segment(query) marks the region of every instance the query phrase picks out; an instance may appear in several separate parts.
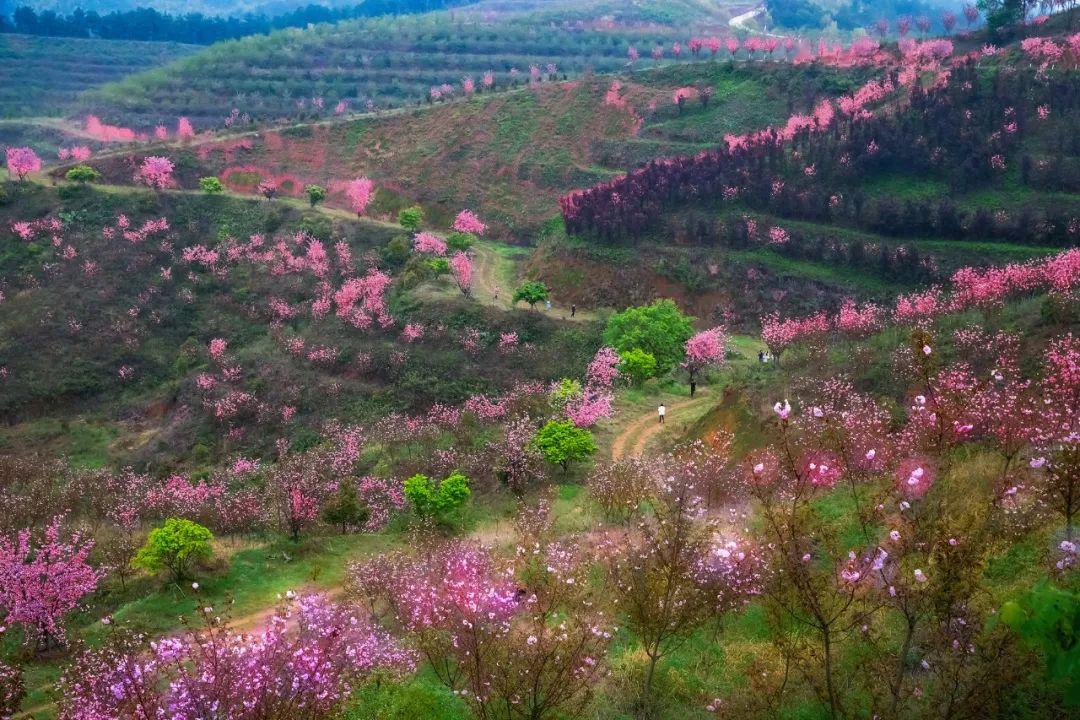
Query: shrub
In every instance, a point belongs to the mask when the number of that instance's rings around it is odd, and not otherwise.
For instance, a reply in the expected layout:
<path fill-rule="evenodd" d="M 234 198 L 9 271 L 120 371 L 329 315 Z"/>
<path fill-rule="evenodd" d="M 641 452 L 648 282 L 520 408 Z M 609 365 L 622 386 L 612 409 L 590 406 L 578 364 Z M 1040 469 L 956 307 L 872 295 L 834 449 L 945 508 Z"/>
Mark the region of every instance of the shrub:
<path fill-rule="evenodd" d="M 101 178 L 100 173 L 89 166 L 83 165 L 79 165 L 68 170 L 65 176 L 68 181 L 84 184 L 88 182 L 94 182 Z"/>
<path fill-rule="evenodd" d="M 337 494 L 327 504 L 323 510 L 324 520 L 330 525 L 340 526 L 342 534 L 346 533 L 349 527 L 362 527 L 371 515 L 368 507 L 360 502 L 355 481 L 347 478 L 340 482 Z"/>
<path fill-rule="evenodd" d="M 423 220 L 423 209 L 419 206 L 414 206 L 400 210 L 398 214 L 398 223 L 405 229 L 412 232 L 418 231 Z"/>
<path fill-rule="evenodd" d="M 446 239 L 447 247 L 450 251 L 459 252 L 465 252 L 475 243 L 476 237 L 470 233 L 456 231 L 449 234 Z"/>
<path fill-rule="evenodd" d="M 164 525 L 151 531 L 145 543 L 136 555 L 133 564 L 152 572 L 167 569 L 175 581 L 179 582 L 187 577 L 189 565 L 193 560 L 209 558 L 212 554 L 211 541 L 213 536 L 209 529 L 190 520 L 174 518 L 165 520 Z"/>
<path fill-rule="evenodd" d="M 204 193 L 213 195 L 224 192 L 224 187 L 221 181 L 216 176 L 202 177 L 199 182 L 201 188 Z"/>
<path fill-rule="evenodd" d="M 590 431 L 576 427 L 570 420 L 562 421 L 551 420 L 538 431 L 533 443 L 536 448 L 549 463 L 560 465 L 566 473 L 571 462 L 584 460 L 597 451 L 597 447 Z"/>
<path fill-rule="evenodd" d="M 423 474 L 414 475 L 405 481 L 404 488 L 405 497 L 418 515 L 444 522 L 467 502 L 471 494 L 468 477 L 456 471 L 439 483 Z"/>
<path fill-rule="evenodd" d="M 319 185 L 311 184 L 305 187 L 304 191 L 309 201 L 311 207 L 314 208 L 317 203 L 324 200 L 326 198 L 327 192 L 325 188 Z"/>
<path fill-rule="evenodd" d="M 535 281 L 529 281 L 518 287 L 515 291 L 512 300 L 515 304 L 520 301 L 524 301 L 534 308 L 536 303 L 548 300 L 549 296 L 548 288 L 543 282 Z"/>

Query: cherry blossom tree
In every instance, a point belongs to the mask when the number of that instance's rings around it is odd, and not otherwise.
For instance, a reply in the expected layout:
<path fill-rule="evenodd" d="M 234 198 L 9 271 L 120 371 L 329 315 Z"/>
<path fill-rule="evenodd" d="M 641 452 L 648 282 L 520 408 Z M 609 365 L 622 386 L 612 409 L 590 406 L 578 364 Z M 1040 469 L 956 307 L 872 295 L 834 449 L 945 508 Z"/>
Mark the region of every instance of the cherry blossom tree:
<path fill-rule="evenodd" d="M 469 297 L 471 293 L 472 283 L 472 274 L 473 270 L 472 263 L 468 255 L 463 252 L 458 252 L 451 258 L 450 263 L 451 270 L 459 289 L 465 297 Z"/>
<path fill-rule="evenodd" d="M 691 337 L 685 344 L 685 358 L 681 365 L 687 370 L 692 389 L 696 384 L 699 373 L 707 367 L 721 365 L 724 361 L 726 352 L 727 338 L 723 327 L 719 327 L 700 332 Z"/>
<path fill-rule="evenodd" d="M 974 3 L 964 4 L 963 13 L 969 29 L 979 20 L 979 9 Z"/>
<path fill-rule="evenodd" d="M 428 254 L 438 256 L 444 256 L 448 248 L 447 243 L 440 237 L 432 233 L 424 232 L 419 232 L 414 239 L 414 250 L 419 253 Z"/>
<path fill-rule="evenodd" d="M 195 136 L 195 131 L 189 119 L 183 116 L 178 118 L 176 132 L 177 138 L 182 141 L 193 139 Z"/>
<path fill-rule="evenodd" d="M 345 194 L 351 208 L 359 217 L 363 214 L 374 197 L 374 183 L 369 179 L 365 177 L 361 177 L 353 180 L 348 183 L 345 190 Z"/>
<path fill-rule="evenodd" d="M 11 720 L 20 711 L 26 692 L 21 670 L 17 668 L 0 661 L 0 720 Z"/>
<path fill-rule="evenodd" d="M 470 210 L 464 209 L 456 216 L 453 225 L 455 231 L 476 235 L 483 235 L 486 229 L 486 225 Z"/>
<path fill-rule="evenodd" d="M 146 156 L 133 177 L 137 182 L 141 182 L 153 189 L 161 190 L 174 185 L 173 175 L 174 165 L 172 161 L 167 158 L 159 156 Z"/>
<path fill-rule="evenodd" d="M 596 681 L 606 672 L 604 660 L 611 637 L 610 623 L 598 612 L 586 578 L 590 567 L 587 550 L 581 543 L 554 543 L 537 536 L 521 546 L 513 563 L 504 563 L 476 544 L 454 543 L 438 547 L 425 556 L 388 555 L 350 569 L 350 590 L 374 608 L 387 608 L 386 619 L 408 636 L 428 662 L 437 678 L 466 702 L 476 717 L 501 717 L 510 720 L 552 720 L 581 713 L 591 697 Z M 519 523 L 541 534 L 544 523 Z"/>
<path fill-rule="evenodd" d="M 754 578 L 756 569 L 734 567 L 740 562 L 738 555 L 714 553 L 715 524 L 706 518 L 702 490 L 688 474 L 678 472 L 678 464 L 673 468 L 661 457 L 649 470 L 648 505 L 653 512 L 641 520 L 627 537 L 620 537 L 611 549 L 607 569 L 611 590 L 618 598 L 618 607 L 627 625 L 642 645 L 648 659 L 642 692 L 645 706 L 650 706 L 657 664 L 717 611 L 717 597 L 725 596 L 725 610 L 737 607 L 740 599 L 756 592 Z"/>
<path fill-rule="evenodd" d="M 586 380 L 589 386 L 601 388 L 610 388 L 619 376 L 619 366 L 621 359 L 615 349 L 608 346 L 604 346 L 598 350 L 586 371 Z"/>
<path fill-rule="evenodd" d="M 7 147 L 6 152 L 6 161 L 9 177 L 16 178 L 22 182 L 28 174 L 41 171 L 42 162 L 39 156 L 29 147 Z"/>
<path fill-rule="evenodd" d="M 199 610 L 203 626 L 189 629 L 183 636 L 163 638 L 145 645 L 140 637 L 120 633 L 102 648 L 85 651 L 59 682 L 61 720 L 146 720 L 150 718 L 229 718 L 233 720 L 328 720 L 338 715 L 351 693 L 376 672 L 401 676 L 415 669 L 415 657 L 369 620 L 316 594 L 296 599 L 290 591 L 290 599 L 260 631 L 242 635 L 222 623 L 210 605 Z"/>
<path fill-rule="evenodd" d="M 88 558 L 94 545 L 93 541 L 77 533 L 65 538 L 61 531 L 62 517 L 57 517 L 46 528 L 41 542 L 36 542 L 30 529 L 21 530 L 14 539 L 7 537 L 0 538 L 0 609 L 4 614 L 3 623 L 24 625 L 28 642 L 33 642 L 38 650 L 47 649 L 53 641 L 65 642 L 63 617 L 77 607 L 81 600 L 96 588 L 105 573 L 88 564 Z"/>

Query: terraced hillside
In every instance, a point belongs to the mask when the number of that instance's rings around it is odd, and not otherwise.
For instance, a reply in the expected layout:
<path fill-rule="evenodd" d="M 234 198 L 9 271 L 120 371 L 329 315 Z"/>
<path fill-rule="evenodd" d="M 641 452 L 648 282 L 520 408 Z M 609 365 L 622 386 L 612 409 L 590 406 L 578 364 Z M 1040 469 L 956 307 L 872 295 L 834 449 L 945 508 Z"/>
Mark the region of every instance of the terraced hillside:
<path fill-rule="evenodd" d="M 72 112 L 80 93 L 138 72 L 162 65 L 195 52 L 198 47 L 170 43 L 39 37 L 5 34 L 0 34 L 0 117 L 64 116 Z"/>
<path fill-rule="evenodd" d="M 460 92 L 463 77 L 472 77 L 479 88 L 483 74 L 491 71 L 495 88 L 526 82 L 534 65 L 542 80 L 587 71 L 609 72 L 626 67 L 628 49 L 634 45 L 645 59 L 656 44 L 662 44 L 670 58 L 672 42 L 686 40 L 690 31 L 726 28 L 727 6 L 683 0 L 657 9 L 651 4 L 589 3 L 586 7 L 556 4 L 532 14 L 535 3 L 484 3 L 462 10 L 413 16 L 338 23 L 221 43 L 183 61 L 109 85 L 87 99 L 87 106 L 107 119 L 134 125 L 152 125 L 162 118 L 185 114 L 198 124 L 217 126 L 233 107 L 259 121 L 312 112 L 312 100 L 319 97 L 328 111 L 342 101 L 355 109 L 392 106 L 422 101 L 432 88 L 448 84 Z"/>
<path fill-rule="evenodd" d="M 137 155 L 98 159 L 93 162 L 113 183 L 131 183 L 131 158 L 158 152 L 176 161 L 180 186 L 195 189 L 200 177 L 213 174 L 234 190 L 251 193 L 264 180 L 276 180 L 284 193 L 299 194 L 306 183 L 315 182 L 331 187 L 330 203 L 345 204 L 334 188 L 354 177 L 367 175 L 383 189 L 377 211 L 396 212 L 398 202 L 422 202 L 432 223 L 439 224 L 461 207 L 485 207 L 485 215 L 500 231 L 519 240 L 530 240 L 541 222 L 557 213 L 557 197 L 570 189 L 598 182 L 654 157 L 711 148 L 724 134 L 743 132 L 783 120 L 792 101 L 808 108 L 816 99 L 848 92 L 866 77 L 868 70 L 840 70 L 815 66 L 755 65 L 703 62 L 610 77 L 595 76 L 564 83 L 545 83 L 535 88 L 480 95 L 469 100 L 404 113 L 301 125 L 210 140 L 192 145 L 171 145 L 138 150 Z M 675 89 L 688 86 L 712 89 L 707 105 L 695 100 L 681 111 L 671 100 Z"/>
<path fill-rule="evenodd" d="M 1079 79 L 1073 58 L 1051 72 L 1015 52 L 987 60 L 961 59 L 930 85 L 870 83 L 861 93 L 840 100 L 838 112 L 823 104 L 810 116 L 793 116 L 784 130 L 769 135 L 734 138 L 723 148 L 703 154 L 666 158 L 562 200 L 568 234 L 553 226 L 544 260 L 533 271 L 561 294 L 581 298 L 581 277 L 594 276 L 603 265 L 620 268 L 620 281 L 599 283 L 607 290 L 602 301 L 613 305 L 640 300 L 623 288 L 641 288 L 641 274 L 653 269 L 715 301 L 717 312 L 783 303 L 793 313 L 811 313 L 844 297 L 884 298 L 945 279 L 961 266 L 1005 263 L 1043 255 L 1080 244 L 1080 148 L 1077 131 L 1080 114 L 1074 90 Z M 788 285 L 779 296 L 773 292 L 777 285 Z M 874 99 L 863 106 L 857 97 Z"/>

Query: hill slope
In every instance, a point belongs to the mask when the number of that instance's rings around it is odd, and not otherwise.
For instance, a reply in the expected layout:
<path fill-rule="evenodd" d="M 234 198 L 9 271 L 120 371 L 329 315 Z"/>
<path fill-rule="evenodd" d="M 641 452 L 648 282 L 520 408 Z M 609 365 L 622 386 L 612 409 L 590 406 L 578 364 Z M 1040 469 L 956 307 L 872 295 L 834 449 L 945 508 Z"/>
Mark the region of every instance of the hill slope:
<path fill-rule="evenodd" d="M 185 114 L 201 125 L 217 125 L 233 108 L 261 120 L 292 116 L 310 107 L 312 98 L 322 98 L 328 109 L 343 100 L 354 108 L 391 106 L 427 98 L 430 88 L 450 84 L 459 90 L 462 77 L 471 76 L 478 85 L 484 72 L 492 71 L 497 88 L 527 79 L 533 65 L 545 76 L 557 74 L 616 70 L 626 65 L 628 48 L 636 45 L 644 58 L 657 42 L 669 48 L 674 41 L 685 41 L 688 27 L 717 27 L 727 15 L 724 5 L 682 0 L 675 3 L 626 5 L 599 1 L 586 5 L 525 3 L 526 12 L 519 3 L 479 4 L 469 10 L 339 23 L 220 43 L 184 61 L 110 85 L 87 98 L 87 108 L 112 121 L 151 126 L 162 118 Z"/>

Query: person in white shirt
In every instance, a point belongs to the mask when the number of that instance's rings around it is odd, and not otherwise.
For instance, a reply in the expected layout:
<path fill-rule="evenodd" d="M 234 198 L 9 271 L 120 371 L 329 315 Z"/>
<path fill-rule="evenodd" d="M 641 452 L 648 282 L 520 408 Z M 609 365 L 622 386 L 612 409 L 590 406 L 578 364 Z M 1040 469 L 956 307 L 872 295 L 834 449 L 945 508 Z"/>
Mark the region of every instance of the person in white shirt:
<path fill-rule="evenodd" d="M 666 407 L 662 402 L 658 408 L 658 415 L 660 424 L 664 424 L 666 412 Z"/>

